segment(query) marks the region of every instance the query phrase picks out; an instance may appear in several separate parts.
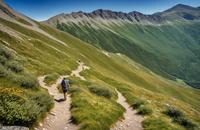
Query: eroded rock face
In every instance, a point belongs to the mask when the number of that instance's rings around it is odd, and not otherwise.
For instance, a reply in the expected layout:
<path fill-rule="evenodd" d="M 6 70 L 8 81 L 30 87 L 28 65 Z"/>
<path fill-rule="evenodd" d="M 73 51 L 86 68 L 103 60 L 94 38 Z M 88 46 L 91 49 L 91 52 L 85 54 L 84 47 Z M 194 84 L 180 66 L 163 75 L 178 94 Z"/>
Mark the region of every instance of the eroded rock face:
<path fill-rule="evenodd" d="M 29 128 L 20 126 L 1 126 L 0 124 L 0 130 L 29 130 Z"/>

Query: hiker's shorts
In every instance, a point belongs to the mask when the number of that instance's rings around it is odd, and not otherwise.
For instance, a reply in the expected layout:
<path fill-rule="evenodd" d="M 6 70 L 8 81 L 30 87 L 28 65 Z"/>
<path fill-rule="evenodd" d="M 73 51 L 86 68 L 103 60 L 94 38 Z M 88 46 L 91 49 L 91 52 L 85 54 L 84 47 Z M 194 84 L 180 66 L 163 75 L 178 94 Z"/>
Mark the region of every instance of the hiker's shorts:
<path fill-rule="evenodd" d="M 69 91 L 67 90 L 63 90 L 63 93 L 67 93 Z"/>

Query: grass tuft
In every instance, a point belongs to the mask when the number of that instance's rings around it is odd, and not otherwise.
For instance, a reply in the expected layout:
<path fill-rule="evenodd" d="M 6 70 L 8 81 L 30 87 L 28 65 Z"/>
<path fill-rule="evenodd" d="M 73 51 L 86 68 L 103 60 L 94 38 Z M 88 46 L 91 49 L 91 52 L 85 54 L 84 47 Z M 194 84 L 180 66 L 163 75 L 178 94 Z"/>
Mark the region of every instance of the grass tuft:
<path fill-rule="evenodd" d="M 142 105 L 144 106 L 139 107 L 138 112 L 137 113 L 141 115 L 151 115 L 153 111 L 152 110 L 150 107 L 146 106 Z"/>
<path fill-rule="evenodd" d="M 90 86 L 89 88 L 90 92 L 91 92 L 99 96 L 102 96 L 110 99 L 112 96 L 112 92 L 107 88 L 106 88 L 99 86 Z"/>
<path fill-rule="evenodd" d="M 140 106 L 145 104 L 145 101 L 140 99 L 136 99 L 132 105 L 130 105 L 134 108 L 132 109 L 138 109 Z"/>
<path fill-rule="evenodd" d="M 51 85 L 54 84 L 57 79 L 58 79 L 59 75 L 60 74 L 54 73 L 47 75 L 44 80 L 44 81 L 47 85 Z"/>
<path fill-rule="evenodd" d="M 115 123 L 123 114 L 125 110 L 125 109 L 114 100 L 112 99 L 104 98 L 104 96 L 97 96 L 90 92 L 91 91 L 87 88 L 95 87 L 92 85 L 91 87 L 92 81 L 91 83 L 84 81 L 76 80 L 77 79 L 73 80 L 73 83 L 70 88 L 70 92 L 72 96 L 71 113 L 72 111 L 72 119 L 75 124 L 79 124 L 80 128 L 80 130 L 109 130 L 111 125 Z M 95 88 L 97 87 L 96 85 Z"/>
<path fill-rule="evenodd" d="M 143 124 L 144 130 L 178 130 L 178 129 L 174 127 L 170 124 L 168 124 L 170 123 L 163 118 L 159 117 L 147 117 L 149 118 L 145 119 L 146 120 L 142 122 Z"/>
<path fill-rule="evenodd" d="M 191 120 L 187 118 L 185 114 L 180 110 L 176 108 L 169 106 L 171 107 L 167 107 L 167 108 L 164 112 L 164 114 L 169 115 L 167 116 L 171 117 L 173 122 L 177 123 L 182 126 L 189 130 L 196 130 L 198 127 L 198 125 Z"/>

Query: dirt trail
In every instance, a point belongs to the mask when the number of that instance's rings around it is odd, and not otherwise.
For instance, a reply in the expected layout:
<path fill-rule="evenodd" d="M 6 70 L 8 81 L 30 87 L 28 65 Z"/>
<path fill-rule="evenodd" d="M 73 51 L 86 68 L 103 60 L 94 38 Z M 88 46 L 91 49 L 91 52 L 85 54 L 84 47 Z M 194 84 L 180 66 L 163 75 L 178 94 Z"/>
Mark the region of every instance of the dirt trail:
<path fill-rule="evenodd" d="M 55 105 L 54 107 L 43 122 L 44 123 L 40 123 L 39 126 L 34 130 L 77 130 L 78 128 L 79 127 L 75 125 L 70 122 L 71 115 L 70 111 L 70 107 L 71 99 L 69 94 L 66 101 L 63 101 L 59 102 L 55 101 Z M 42 87 L 47 89 L 50 95 L 54 96 L 54 99 L 57 100 L 63 99 L 63 94 L 58 92 L 57 86 L 59 85 L 63 77 L 68 77 L 66 76 L 60 76 L 58 80 L 57 80 L 55 84 L 54 84 L 50 87 L 45 85 L 44 80 L 45 76 L 41 77 L 39 77 L 38 80 L 41 86 Z"/>
<path fill-rule="evenodd" d="M 55 104 L 54 108 L 51 111 L 47 116 L 43 122 L 39 124 L 39 126 L 34 129 L 37 130 L 77 130 L 79 127 L 75 125 L 70 122 L 71 115 L 70 110 L 71 98 L 69 94 L 66 101 L 57 102 L 57 101 L 54 102 Z M 53 96 L 55 100 L 62 100 L 63 98 L 63 94 L 58 91 L 57 87 L 61 82 L 63 78 L 64 77 L 68 77 L 70 76 L 61 76 L 57 79 L 56 83 L 50 86 L 47 86 L 44 82 L 45 75 L 40 77 L 38 77 L 38 79 L 40 86 L 48 90 L 49 94 Z M 86 79 L 82 76 L 80 76 L 80 72 L 86 69 L 89 69 L 89 67 L 85 66 L 84 63 L 80 62 L 78 62 L 79 64 L 78 68 L 76 70 L 72 71 L 71 76 L 75 76 L 81 78 L 79 79 L 84 80 Z"/>
<path fill-rule="evenodd" d="M 141 116 L 136 114 L 137 112 L 137 111 L 132 109 L 126 101 L 125 97 L 119 92 L 117 90 L 118 95 L 118 99 L 117 102 L 123 106 L 126 110 L 126 112 L 124 114 L 124 118 L 123 120 L 119 120 L 114 126 L 114 127 L 110 129 L 112 130 L 143 130 L 142 123 L 142 121 L 145 119 Z"/>
<path fill-rule="evenodd" d="M 77 69 L 73 71 L 72 70 L 71 76 L 74 76 L 80 78 L 81 80 L 85 80 L 85 78 L 84 77 L 80 75 L 80 71 L 81 73 L 84 69 L 85 70 L 90 68 L 87 66 L 82 62 L 78 62 L 79 65 Z"/>
<path fill-rule="evenodd" d="M 71 99 L 69 94 L 66 101 L 58 102 L 55 101 L 55 106 L 47 116 L 43 122 L 39 124 L 40 125 L 34 129 L 36 130 L 77 130 L 80 128 L 79 127 L 71 123 L 70 120 L 71 116 L 70 109 Z M 124 119 L 122 120 L 117 121 L 116 123 L 111 130 L 143 130 L 142 125 L 142 121 L 145 119 L 141 116 L 136 114 L 137 112 L 131 108 L 124 97 L 121 93 L 117 91 L 118 95 L 118 99 L 117 102 L 123 106 L 126 110 L 126 112 L 124 114 Z M 59 100 L 59 99 L 63 99 L 63 94 L 58 91 L 57 87 L 60 83 L 63 77 L 69 77 L 67 76 L 60 76 L 57 80 L 55 84 L 51 85 L 51 87 L 45 85 L 44 80 L 45 76 L 40 76 L 42 77 L 38 77 L 39 84 L 44 88 L 47 89 L 50 95 L 54 96 L 54 99 Z M 75 76 L 80 78 L 81 80 L 85 80 L 85 78 L 79 74 L 84 70 L 88 69 L 90 68 L 83 63 L 82 62 L 78 62 L 79 65 L 77 69 L 72 71 L 71 74 L 71 76 Z"/>

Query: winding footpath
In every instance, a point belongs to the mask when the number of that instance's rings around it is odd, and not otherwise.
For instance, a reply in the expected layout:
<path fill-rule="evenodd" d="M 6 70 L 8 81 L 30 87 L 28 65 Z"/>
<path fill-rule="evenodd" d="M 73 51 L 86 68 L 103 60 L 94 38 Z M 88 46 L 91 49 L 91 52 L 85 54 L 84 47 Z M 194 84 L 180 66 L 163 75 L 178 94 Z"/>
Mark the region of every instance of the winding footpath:
<path fill-rule="evenodd" d="M 118 99 L 117 102 L 123 106 L 126 110 L 126 112 L 124 114 L 124 119 L 122 120 L 117 121 L 115 125 L 113 125 L 115 126 L 110 129 L 112 130 L 143 130 L 142 123 L 142 122 L 144 119 L 143 117 L 137 114 L 137 111 L 132 109 L 126 101 L 125 97 L 119 92 L 117 90 L 118 95 Z"/>
<path fill-rule="evenodd" d="M 91 69 L 82 62 L 78 62 L 79 65 L 77 69 L 72 71 L 71 76 L 74 76 L 80 78 L 82 80 L 87 80 L 82 76 L 79 74 L 84 70 L 89 69 Z"/>
<path fill-rule="evenodd" d="M 47 116 L 42 123 L 39 123 L 39 126 L 34 129 L 37 130 L 78 130 L 79 126 L 73 124 L 70 119 L 71 117 L 70 109 L 71 99 L 70 95 L 67 95 L 67 100 L 65 101 L 59 101 L 61 102 L 56 101 L 54 102 L 55 104 L 53 109 L 49 112 Z M 126 101 L 125 97 L 119 92 L 117 90 L 118 96 L 118 100 L 116 101 L 126 109 L 126 111 L 124 114 L 124 119 L 117 121 L 115 125 L 110 129 L 112 130 L 143 130 L 142 123 L 142 121 L 145 119 L 141 116 L 136 114 L 138 112 L 137 111 L 132 109 Z M 61 82 L 64 77 L 70 77 L 67 75 L 65 76 L 61 76 L 57 79 L 56 83 L 50 86 L 47 86 L 44 82 L 45 76 L 38 77 L 38 81 L 41 87 L 42 87 L 48 90 L 49 94 L 53 96 L 55 100 L 62 100 L 63 98 L 63 94 L 58 91 L 57 87 Z M 72 71 L 70 75 L 71 76 L 79 77 L 82 80 L 87 80 L 82 76 L 80 74 L 81 72 L 90 68 L 81 62 L 78 62 L 79 65 L 77 69 Z"/>
<path fill-rule="evenodd" d="M 79 127 L 71 123 L 70 118 L 71 118 L 70 107 L 71 99 L 69 95 L 68 94 L 67 99 L 68 100 L 60 102 L 54 101 L 54 107 L 51 111 L 47 116 L 43 122 L 44 123 L 40 123 L 39 126 L 34 130 L 77 130 L 78 128 Z M 53 96 L 55 100 L 58 100 L 63 99 L 63 94 L 58 91 L 57 87 L 60 83 L 63 77 L 68 77 L 66 76 L 60 76 L 59 79 L 57 79 L 56 83 L 49 87 L 50 86 L 45 86 L 47 85 L 43 82 L 45 77 L 44 75 L 43 77 L 39 77 L 38 80 L 41 86 L 46 89 L 48 90 L 49 94 Z"/>
<path fill-rule="evenodd" d="M 47 86 L 44 82 L 45 76 L 40 76 L 42 77 L 38 77 L 38 81 L 41 87 L 42 87 L 48 90 L 49 94 L 53 96 L 56 101 L 54 101 L 54 107 L 47 116 L 42 123 L 39 123 L 39 126 L 34 129 L 37 130 L 78 130 L 79 127 L 71 123 L 71 119 L 70 121 L 71 116 L 70 109 L 71 99 L 70 95 L 67 95 L 67 100 L 58 102 L 58 100 L 62 100 L 63 98 L 63 94 L 58 91 L 57 87 L 61 82 L 63 78 L 64 77 L 68 77 L 70 76 L 61 76 L 57 79 L 56 83 L 50 86 Z M 78 68 L 76 70 L 72 71 L 71 76 L 75 76 L 80 78 L 81 80 L 85 80 L 85 78 L 80 75 L 80 71 L 81 72 L 84 70 L 89 69 L 89 67 L 85 66 L 84 63 L 80 62 L 78 62 L 79 64 Z"/>

